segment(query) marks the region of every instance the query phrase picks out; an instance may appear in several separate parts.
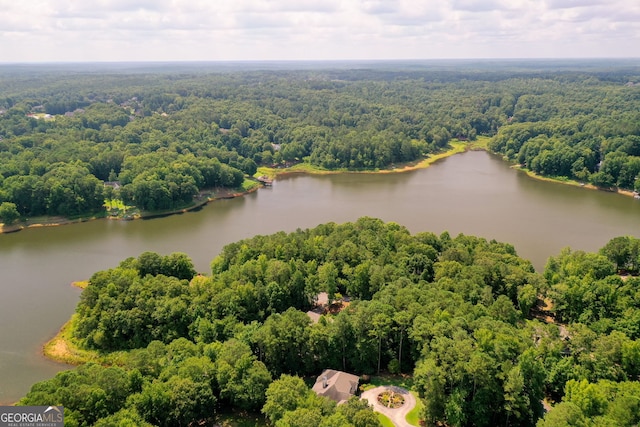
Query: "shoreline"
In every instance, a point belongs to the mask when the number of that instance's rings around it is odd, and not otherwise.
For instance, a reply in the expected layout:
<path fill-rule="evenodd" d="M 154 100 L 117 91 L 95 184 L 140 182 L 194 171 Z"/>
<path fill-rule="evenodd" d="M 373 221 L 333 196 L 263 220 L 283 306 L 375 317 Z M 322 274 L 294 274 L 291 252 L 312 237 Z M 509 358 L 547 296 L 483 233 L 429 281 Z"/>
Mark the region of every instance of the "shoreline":
<path fill-rule="evenodd" d="M 45 343 L 42 348 L 42 353 L 44 357 L 55 362 L 68 365 L 75 366 L 88 362 L 88 359 L 80 354 L 72 343 L 69 337 L 72 332 L 74 322 L 76 315 L 74 314 L 60 329 L 55 336 Z"/>
<path fill-rule="evenodd" d="M 126 221 L 138 219 L 150 219 L 185 213 L 199 209 L 208 204 L 216 201 L 241 197 L 256 191 L 262 186 L 257 185 L 243 191 L 219 190 L 215 192 L 220 195 L 212 197 L 208 196 L 205 198 L 196 201 L 193 205 L 183 208 L 166 211 L 143 213 L 131 217 L 119 218 L 107 216 L 91 216 L 74 219 L 59 217 L 51 217 L 46 220 L 28 220 L 24 222 L 5 226 L 0 223 L 0 234 L 14 233 L 25 229 L 47 227 L 53 227 L 79 223 L 97 220 L 105 220 Z"/>
<path fill-rule="evenodd" d="M 345 169 L 331 170 L 318 168 L 304 163 L 299 163 L 287 168 L 281 168 L 259 167 L 256 175 L 265 175 L 272 179 L 285 176 L 297 174 L 322 175 L 349 174 L 384 174 L 403 173 L 426 168 L 439 161 L 448 157 L 468 151 L 479 150 L 485 150 L 489 137 L 479 137 L 477 141 L 468 142 L 458 141 L 450 141 L 450 149 L 430 156 L 421 160 L 401 164 L 397 166 L 393 166 L 389 169 L 361 170 L 349 170 Z"/>
<path fill-rule="evenodd" d="M 386 169 L 354 171 L 342 169 L 338 170 L 329 170 L 317 168 L 305 163 L 301 163 L 285 168 L 279 168 L 259 167 L 254 177 L 262 175 L 273 179 L 295 174 L 326 175 L 349 173 L 356 174 L 381 174 L 402 173 L 426 168 L 439 161 L 453 155 L 469 151 L 484 151 L 501 156 L 500 154 L 489 151 L 487 144 L 491 138 L 486 136 L 480 136 L 474 141 L 450 141 L 450 149 L 418 161 L 410 162 Z M 24 229 L 44 227 L 50 227 L 73 224 L 103 219 L 124 221 L 138 219 L 150 219 L 185 213 L 199 209 L 212 202 L 244 196 L 258 190 L 264 185 L 255 185 L 245 190 L 237 191 L 225 189 L 214 190 L 219 195 L 211 197 L 212 189 L 201 192 L 197 200 L 193 205 L 183 208 L 158 212 L 141 213 L 131 217 L 116 218 L 105 215 L 96 215 L 72 219 L 56 216 L 43 219 L 33 219 L 7 226 L 0 223 L 0 234 L 6 234 L 18 232 Z M 587 183 L 583 183 L 570 179 L 559 179 L 539 175 L 517 164 L 512 164 L 511 168 L 521 171 L 529 177 L 537 180 L 569 185 L 586 189 L 603 191 L 628 197 L 636 198 L 637 192 L 617 188 L 613 189 L 601 188 Z M 510 162 L 502 156 L 503 161 Z"/>
<path fill-rule="evenodd" d="M 537 180 L 561 184 L 592 190 L 602 191 L 627 197 L 635 198 L 636 193 L 634 191 L 616 188 L 615 189 L 609 189 L 598 187 L 592 184 L 579 182 L 572 179 L 557 179 L 537 174 L 530 170 L 525 168 L 518 164 L 514 164 L 510 168 L 523 172 L 529 177 Z"/>
<path fill-rule="evenodd" d="M 194 205 L 179 209 L 157 212 L 142 213 L 132 217 L 122 218 L 116 218 L 108 216 L 93 216 L 71 219 L 60 217 L 51 217 L 45 220 L 35 220 L 32 224 L 29 220 L 9 226 L 0 225 L 0 234 L 12 233 L 31 228 L 50 227 L 73 224 L 102 219 L 123 221 L 139 219 L 150 219 L 185 213 L 199 209 L 212 202 L 244 196 L 258 190 L 264 185 L 255 185 L 245 190 L 237 191 L 225 189 L 216 190 L 217 196 L 202 196 L 210 191 L 204 191 Z M 486 149 L 487 137 L 479 137 L 478 141 L 471 142 L 451 141 L 450 144 L 452 148 L 416 162 L 412 162 L 389 169 L 384 169 L 365 171 L 331 170 L 314 169 L 301 163 L 288 168 L 279 169 L 260 167 L 254 176 L 266 175 L 272 178 L 300 173 L 315 175 L 350 173 L 383 174 L 394 173 L 402 173 L 425 168 L 440 160 L 469 150 Z"/>
<path fill-rule="evenodd" d="M 72 337 L 74 325 L 78 315 L 75 312 L 61 327 L 55 335 L 42 345 L 41 352 L 44 357 L 55 362 L 72 366 L 77 366 L 86 363 L 95 359 L 95 355 L 80 349 L 73 343 Z M 70 286 L 84 290 L 89 284 L 89 280 L 71 282 Z"/>
<path fill-rule="evenodd" d="M 28 220 L 24 222 L 13 224 L 9 226 L 5 226 L 4 224 L 0 224 L 0 234 L 6 234 L 18 232 L 25 229 L 34 228 L 49 227 L 80 223 L 107 218 L 105 217 L 90 216 L 92 217 L 86 217 L 73 219 L 58 217 L 53 217 L 45 221 L 35 220 L 36 222 L 32 222 L 33 220 Z"/>

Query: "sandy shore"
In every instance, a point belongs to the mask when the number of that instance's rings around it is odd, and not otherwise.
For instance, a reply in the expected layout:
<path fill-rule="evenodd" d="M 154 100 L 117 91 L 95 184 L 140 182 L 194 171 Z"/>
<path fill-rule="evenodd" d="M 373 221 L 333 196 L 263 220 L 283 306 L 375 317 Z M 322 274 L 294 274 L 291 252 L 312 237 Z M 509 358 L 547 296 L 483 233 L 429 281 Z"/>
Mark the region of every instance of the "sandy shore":
<path fill-rule="evenodd" d="M 583 183 L 573 180 L 568 179 L 564 180 L 556 179 L 539 175 L 527 169 L 522 167 L 522 165 L 517 164 L 512 166 L 512 168 L 519 170 L 525 173 L 530 177 L 538 180 L 574 186 L 591 190 L 595 190 L 609 192 L 617 194 L 628 197 L 635 197 L 637 193 L 630 190 L 618 189 L 620 188 L 611 189 L 601 188 L 587 183 Z"/>
<path fill-rule="evenodd" d="M 75 315 L 73 315 L 71 319 L 66 323 L 62 327 L 56 335 L 43 346 L 42 350 L 45 357 L 60 363 L 71 365 L 79 365 L 87 362 L 88 360 L 87 355 L 83 355 L 71 342 L 70 338 L 72 331 Z"/>
<path fill-rule="evenodd" d="M 401 173 L 426 168 L 440 160 L 469 150 L 482 149 L 483 144 L 478 144 L 459 142 L 451 142 L 452 148 L 444 152 L 438 153 L 421 160 L 397 165 L 387 169 L 365 170 L 349 170 L 345 169 L 333 170 L 328 170 L 311 167 L 307 164 L 301 163 L 285 168 L 271 168 L 263 167 L 259 168 L 258 175 L 265 175 L 272 179 L 275 178 L 294 174 L 325 175 L 343 174 L 347 173 L 352 174 L 382 174 Z"/>

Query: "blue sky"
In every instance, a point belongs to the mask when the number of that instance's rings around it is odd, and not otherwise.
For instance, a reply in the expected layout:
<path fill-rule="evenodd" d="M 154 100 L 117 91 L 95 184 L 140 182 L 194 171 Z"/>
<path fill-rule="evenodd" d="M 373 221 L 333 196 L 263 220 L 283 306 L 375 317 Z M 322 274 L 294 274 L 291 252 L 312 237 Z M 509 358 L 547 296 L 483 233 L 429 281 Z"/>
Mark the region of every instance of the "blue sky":
<path fill-rule="evenodd" d="M 640 58 L 640 1 L 636 0 L 261 0 L 0 0 L 2 15 L 0 22 L 0 62 L 137 61 L 388 59 L 473 58 L 564 58 L 625 57 Z"/>

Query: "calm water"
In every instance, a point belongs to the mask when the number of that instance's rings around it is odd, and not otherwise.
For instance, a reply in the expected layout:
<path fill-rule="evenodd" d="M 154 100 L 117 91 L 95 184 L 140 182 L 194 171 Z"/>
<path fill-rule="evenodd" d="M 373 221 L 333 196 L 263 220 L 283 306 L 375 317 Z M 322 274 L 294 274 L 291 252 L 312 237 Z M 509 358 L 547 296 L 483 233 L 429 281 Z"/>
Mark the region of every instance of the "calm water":
<path fill-rule="evenodd" d="M 13 402 L 26 393 L 34 382 L 51 377 L 63 367 L 40 357 L 41 344 L 54 335 L 73 312 L 80 292 L 70 286 L 71 281 L 88 279 L 93 272 L 115 266 L 123 259 L 149 250 L 164 254 L 182 250 L 190 255 L 199 271 L 208 273 L 209 263 L 227 243 L 255 235 L 313 227 L 321 223 L 353 221 L 364 215 L 401 223 L 413 232 L 425 231 L 473 234 L 514 244 L 520 255 L 531 260 L 538 269 L 542 269 L 548 257 L 557 254 L 564 246 L 591 251 L 603 246 L 610 238 L 620 235 L 640 236 L 640 202 L 630 198 L 530 179 L 486 152 L 470 152 L 449 158 L 427 169 L 403 174 L 381 175 L 348 174 L 318 177 L 294 176 L 278 180 L 271 189 L 264 189 L 242 198 L 216 202 L 197 212 L 151 220 L 124 222 L 104 220 L 59 227 L 32 229 L 0 236 L 0 402 Z"/>

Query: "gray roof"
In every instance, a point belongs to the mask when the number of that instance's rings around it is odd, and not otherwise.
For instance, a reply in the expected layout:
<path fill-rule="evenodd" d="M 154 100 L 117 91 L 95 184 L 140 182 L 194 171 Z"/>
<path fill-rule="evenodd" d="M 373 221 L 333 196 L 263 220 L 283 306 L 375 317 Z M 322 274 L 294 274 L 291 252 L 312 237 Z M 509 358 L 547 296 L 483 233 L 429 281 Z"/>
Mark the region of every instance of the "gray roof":
<path fill-rule="evenodd" d="M 355 375 L 330 369 L 325 369 L 317 379 L 312 389 L 317 394 L 321 396 L 325 396 L 339 403 L 342 403 L 347 400 L 356 393 L 359 381 L 359 377 Z"/>

